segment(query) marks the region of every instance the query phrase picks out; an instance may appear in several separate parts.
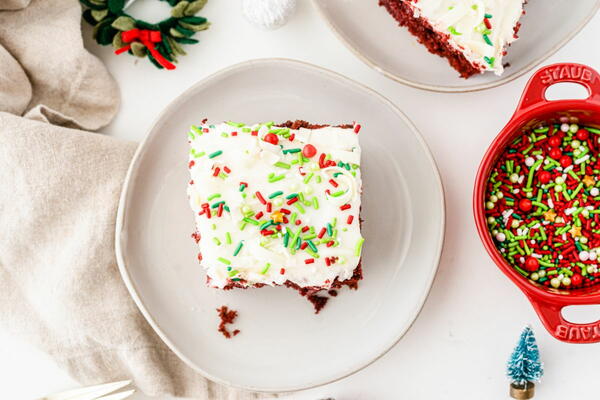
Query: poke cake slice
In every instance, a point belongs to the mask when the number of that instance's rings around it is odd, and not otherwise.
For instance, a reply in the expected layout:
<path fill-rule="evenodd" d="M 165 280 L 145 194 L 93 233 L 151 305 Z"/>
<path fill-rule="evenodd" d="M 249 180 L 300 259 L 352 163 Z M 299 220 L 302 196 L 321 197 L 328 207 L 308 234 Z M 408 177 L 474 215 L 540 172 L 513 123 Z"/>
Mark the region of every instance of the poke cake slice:
<path fill-rule="evenodd" d="M 502 60 L 508 46 L 517 39 L 517 35 L 520 25 L 519 20 L 524 12 L 523 7 L 526 0 L 379 0 L 379 5 L 384 7 L 401 25 L 406 27 L 432 53 L 446 58 L 452 67 L 458 71 L 464 79 L 476 74 L 491 71 L 500 76 L 504 69 Z"/>
<path fill-rule="evenodd" d="M 359 125 L 327 126 L 298 121 L 275 125 L 271 123 L 248 125 L 229 122 L 212 125 L 203 121 L 202 125 L 192 127 L 189 133 L 189 169 L 191 177 L 188 187 L 188 195 L 195 218 L 196 228 L 195 238 L 199 247 L 199 260 L 206 272 L 208 286 L 223 289 L 286 285 L 308 296 L 324 289 L 330 290 L 346 285 L 354 287 L 362 277 L 360 264 L 363 241 L 359 219 L 362 187 L 360 166 Z"/>

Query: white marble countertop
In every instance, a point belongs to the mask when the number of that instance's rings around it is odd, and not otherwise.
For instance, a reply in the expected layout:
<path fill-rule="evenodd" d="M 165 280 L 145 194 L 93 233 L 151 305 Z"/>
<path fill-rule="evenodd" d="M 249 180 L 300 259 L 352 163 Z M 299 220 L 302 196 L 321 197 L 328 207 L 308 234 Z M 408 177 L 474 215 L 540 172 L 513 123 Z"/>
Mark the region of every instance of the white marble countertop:
<path fill-rule="evenodd" d="M 412 399 L 507 399 L 508 385 L 505 375 L 505 363 L 524 324 L 530 323 L 536 332 L 546 370 L 544 381 L 536 388 L 540 399 L 590 398 L 597 395 L 598 363 L 600 345 L 571 345 L 558 342 L 545 331 L 525 297 L 500 272 L 487 255 L 476 233 L 471 210 L 471 194 L 476 169 L 488 144 L 510 118 L 525 83 L 531 73 L 501 87 L 481 92 L 461 94 L 438 94 L 410 88 L 389 80 L 364 64 L 339 42 L 307 0 L 300 0 L 298 12 L 289 24 L 277 31 L 265 32 L 254 29 L 241 19 L 239 1 L 209 1 L 204 14 L 217 23 L 200 36 L 201 44 L 187 47 L 188 52 L 174 72 L 158 71 L 145 60 L 136 62 L 129 56 L 114 56 L 109 48 L 101 48 L 89 39 L 90 29 L 83 30 L 88 48 L 105 62 L 120 86 L 122 95 L 121 111 L 104 132 L 112 136 L 138 141 L 142 139 L 154 118 L 170 101 L 198 80 L 226 66 L 252 58 L 269 57 L 295 58 L 335 70 L 374 89 L 390 99 L 412 119 L 427 141 L 437 161 L 445 185 L 447 206 L 447 226 L 445 246 L 438 274 L 428 300 L 414 325 L 403 339 L 384 357 L 359 373 L 336 383 L 288 396 L 295 400 L 316 400 L 327 396 L 342 400 L 407 398 Z M 0 351 L 1 399 L 27 399 L 70 386 L 72 382 L 42 354 L 13 338 L 0 337 L 5 344 Z M 563 61 L 584 63 L 600 70 L 600 55 L 598 41 L 600 34 L 600 15 L 596 15 L 589 25 L 568 44 L 544 64 Z M 138 3 L 130 10 L 143 17 L 160 17 L 167 9 Z M 571 313 L 582 320 L 599 319 L 598 306 Z M 135 399 L 149 399 L 136 394 Z"/>

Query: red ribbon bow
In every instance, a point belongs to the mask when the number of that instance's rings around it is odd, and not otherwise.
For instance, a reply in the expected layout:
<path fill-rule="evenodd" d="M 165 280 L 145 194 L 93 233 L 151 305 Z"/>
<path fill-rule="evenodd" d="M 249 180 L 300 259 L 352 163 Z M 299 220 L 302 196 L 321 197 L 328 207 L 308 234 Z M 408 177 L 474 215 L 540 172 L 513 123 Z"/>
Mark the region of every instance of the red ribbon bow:
<path fill-rule="evenodd" d="M 141 42 L 149 51 L 154 58 L 160 65 L 169 70 L 175 69 L 176 67 L 162 56 L 155 47 L 153 43 L 160 43 L 162 40 L 162 36 L 160 31 L 146 30 L 141 30 L 136 28 L 121 33 L 122 40 L 126 43 L 137 41 Z M 129 44 L 115 51 L 117 55 L 130 50 L 131 45 Z"/>

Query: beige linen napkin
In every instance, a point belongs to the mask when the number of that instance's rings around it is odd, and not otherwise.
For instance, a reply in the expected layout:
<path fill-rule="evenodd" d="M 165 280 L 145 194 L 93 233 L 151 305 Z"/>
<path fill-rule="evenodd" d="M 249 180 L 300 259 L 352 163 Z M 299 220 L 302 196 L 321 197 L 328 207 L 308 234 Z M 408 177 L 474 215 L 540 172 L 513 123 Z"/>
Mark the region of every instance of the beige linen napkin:
<path fill-rule="evenodd" d="M 109 123 L 118 108 L 119 98 L 117 86 L 99 60 L 83 49 L 80 27 L 81 10 L 77 0 L 0 0 L 0 226 L 3 230 L 0 234 L 0 330 L 5 334 L 16 335 L 51 356 L 56 363 L 82 384 L 92 384 L 132 377 L 140 390 L 150 395 L 166 394 L 207 399 L 252 399 L 260 396 L 229 389 L 206 380 L 181 362 L 159 339 L 145 321 L 131 300 L 120 278 L 114 255 L 114 225 L 121 185 L 136 145 L 79 129 L 97 129 Z"/>

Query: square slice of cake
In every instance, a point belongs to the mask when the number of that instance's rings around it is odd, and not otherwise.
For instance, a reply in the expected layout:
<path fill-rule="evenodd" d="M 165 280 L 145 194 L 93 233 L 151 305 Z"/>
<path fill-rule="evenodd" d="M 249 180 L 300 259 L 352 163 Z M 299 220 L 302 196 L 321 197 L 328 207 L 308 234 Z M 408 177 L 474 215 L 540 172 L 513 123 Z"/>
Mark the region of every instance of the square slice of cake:
<path fill-rule="evenodd" d="M 458 71 L 463 78 L 467 78 L 477 73 L 492 71 L 497 75 L 501 75 L 504 69 L 502 60 L 508 46 L 517 39 L 517 35 L 520 25 L 519 21 L 523 13 L 523 7 L 526 0 L 379 0 L 379 4 L 384 7 L 402 26 L 406 26 L 431 53 L 447 58 L 451 66 Z"/>
<path fill-rule="evenodd" d="M 200 264 L 206 270 L 208 285 L 223 289 L 284 285 L 296 289 L 306 296 L 323 289 L 333 289 L 346 285 L 354 287 L 362 277 L 360 264 L 363 239 L 360 228 L 360 217 L 362 185 L 360 167 L 359 125 L 330 126 L 288 121 L 277 126 L 271 123 L 248 125 L 229 122 L 212 125 L 207 123 L 192 127 L 189 133 L 190 150 L 188 195 L 195 218 Z"/>

